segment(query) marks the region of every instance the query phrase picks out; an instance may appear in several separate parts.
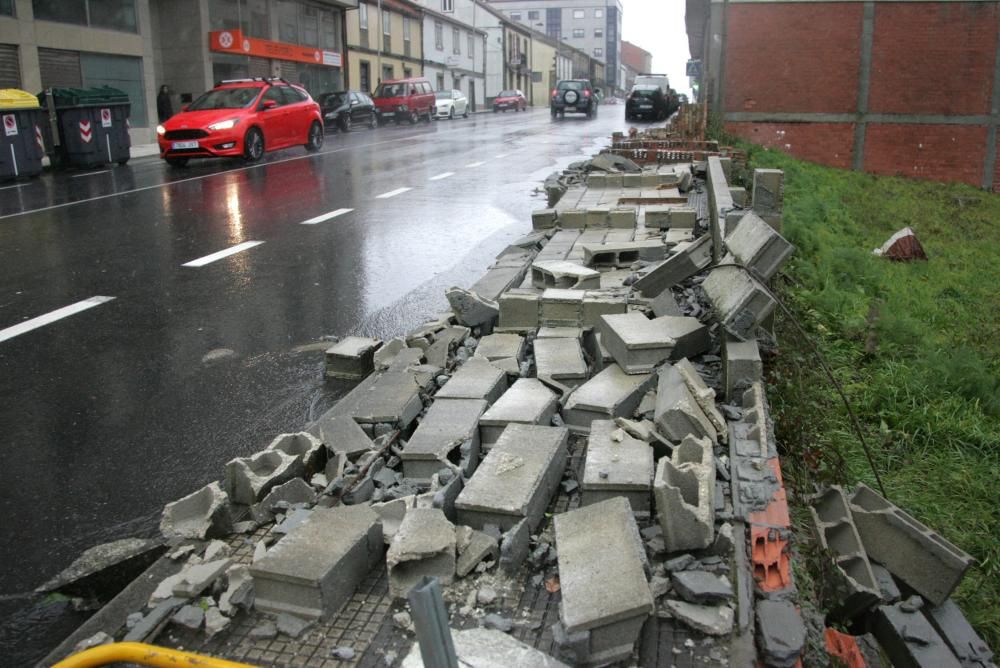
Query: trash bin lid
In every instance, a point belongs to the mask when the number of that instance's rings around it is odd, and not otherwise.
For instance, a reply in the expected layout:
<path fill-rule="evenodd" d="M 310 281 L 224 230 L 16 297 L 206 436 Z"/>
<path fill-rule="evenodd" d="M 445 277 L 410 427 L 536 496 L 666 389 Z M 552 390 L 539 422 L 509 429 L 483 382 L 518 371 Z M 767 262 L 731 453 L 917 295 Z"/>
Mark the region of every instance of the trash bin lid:
<path fill-rule="evenodd" d="M 127 104 L 131 101 L 126 93 L 118 89 L 107 86 L 98 86 L 84 89 L 74 88 L 53 88 L 52 92 L 56 107 L 61 108 L 115 105 L 116 104 Z M 45 96 L 42 92 L 37 98 L 44 102 Z"/>
<path fill-rule="evenodd" d="M 39 102 L 36 96 L 23 90 L 15 89 L 0 89 L 0 109 L 24 109 L 39 108 Z"/>

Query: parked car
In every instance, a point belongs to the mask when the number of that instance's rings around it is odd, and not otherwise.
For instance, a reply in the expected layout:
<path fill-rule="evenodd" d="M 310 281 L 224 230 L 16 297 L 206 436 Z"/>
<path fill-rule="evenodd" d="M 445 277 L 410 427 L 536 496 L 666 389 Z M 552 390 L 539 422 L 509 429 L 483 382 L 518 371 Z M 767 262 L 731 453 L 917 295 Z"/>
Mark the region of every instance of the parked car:
<path fill-rule="evenodd" d="M 652 85 L 635 85 L 631 91 L 626 101 L 625 116 L 626 121 L 636 119 L 647 119 L 657 121 L 666 119 L 670 113 L 668 101 L 659 87 Z"/>
<path fill-rule="evenodd" d="M 172 166 L 184 166 L 192 158 L 221 157 L 241 157 L 248 162 L 259 161 L 265 152 L 300 145 L 311 151 L 319 150 L 323 143 L 324 132 L 319 106 L 305 90 L 281 79 L 256 78 L 224 81 L 189 104 L 180 112 L 157 127 L 158 142 L 162 159 Z"/>
<path fill-rule="evenodd" d="M 423 116 L 429 123 L 435 111 L 435 96 L 428 80 L 424 78 L 408 78 L 406 79 L 384 81 L 379 86 L 374 95 L 374 102 L 381 122 L 394 121 L 398 124 L 403 120 L 407 120 L 413 125 Z"/>
<path fill-rule="evenodd" d="M 358 91 L 340 91 L 322 94 L 318 99 L 322 112 L 326 129 L 338 128 L 344 132 L 349 132 L 354 125 L 366 125 L 372 129 L 378 126 L 378 118 L 373 100 L 365 93 Z"/>
<path fill-rule="evenodd" d="M 467 118 L 469 114 L 468 105 L 468 100 L 464 94 L 458 89 L 439 91 L 435 93 L 435 117 L 453 119 L 457 114 Z"/>
<path fill-rule="evenodd" d="M 634 79 L 633 87 L 638 86 L 645 86 L 650 85 L 658 87 L 665 97 L 669 94 L 670 88 L 668 75 L 662 74 L 647 74 L 638 74 Z"/>
<path fill-rule="evenodd" d="M 598 103 L 590 81 L 584 79 L 560 80 L 552 91 L 550 106 L 551 114 L 553 118 L 560 116 L 564 117 L 567 112 L 585 113 L 589 119 L 596 116 Z"/>
<path fill-rule="evenodd" d="M 512 108 L 515 112 L 520 111 L 526 111 L 527 102 L 523 93 L 519 90 L 509 90 L 501 91 L 493 101 L 493 112 L 506 111 Z"/>

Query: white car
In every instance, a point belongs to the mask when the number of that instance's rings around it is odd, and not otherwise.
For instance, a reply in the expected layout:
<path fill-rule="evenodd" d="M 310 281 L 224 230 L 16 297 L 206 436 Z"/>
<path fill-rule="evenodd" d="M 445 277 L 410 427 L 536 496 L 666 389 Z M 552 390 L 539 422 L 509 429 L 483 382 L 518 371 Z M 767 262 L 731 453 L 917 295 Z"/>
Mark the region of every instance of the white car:
<path fill-rule="evenodd" d="M 456 116 L 460 115 L 467 118 L 469 114 L 468 107 L 468 100 L 462 92 L 458 90 L 444 90 L 435 93 L 435 118 L 440 119 L 445 118 L 452 119 Z"/>

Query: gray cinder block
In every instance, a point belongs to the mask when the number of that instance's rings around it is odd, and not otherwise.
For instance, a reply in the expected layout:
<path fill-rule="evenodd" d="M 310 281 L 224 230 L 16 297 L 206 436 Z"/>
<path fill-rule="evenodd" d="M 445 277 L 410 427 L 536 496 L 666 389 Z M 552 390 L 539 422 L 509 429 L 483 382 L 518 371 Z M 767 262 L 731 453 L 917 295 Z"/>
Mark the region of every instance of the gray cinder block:
<path fill-rule="evenodd" d="M 338 610 L 363 580 L 372 566 L 381 559 L 384 549 L 381 527 L 377 514 L 366 505 L 316 508 L 308 518 L 267 551 L 265 555 L 249 568 L 254 584 L 256 609 L 273 613 L 288 613 L 309 619 L 327 618 Z"/>
<path fill-rule="evenodd" d="M 575 661 L 592 665 L 603 665 L 629 658 L 646 618 L 655 609 L 647 578 L 648 565 L 643 544 L 628 501 L 621 496 L 554 516 L 554 522 L 561 590 L 559 614 L 565 637 L 578 639 Z"/>
<path fill-rule="evenodd" d="M 274 487 L 302 474 L 304 469 L 300 460 L 279 450 L 266 450 L 245 458 L 236 458 L 226 463 L 224 484 L 225 490 L 232 502 L 247 505 L 251 505 L 259 501 Z"/>
<path fill-rule="evenodd" d="M 525 339 L 521 335 L 509 333 L 497 333 L 482 337 L 475 351 L 475 356 L 491 361 L 495 361 L 508 358 L 512 358 L 520 362 L 524 359 Z"/>
<path fill-rule="evenodd" d="M 645 224 L 647 228 L 672 229 L 693 229 L 697 222 L 697 212 L 694 208 L 675 205 L 646 205 L 645 210 Z"/>
<path fill-rule="evenodd" d="M 609 223 L 609 207 L 589 207 L 587 210 L 587 225 L 589 228 L 598 227 L 607 227 Z"/>
<path fill-rule="evenodd" d="M 577 433 L 588 433 L 592 422 L 597 419 L 612 419 L 616 417 L 626 417 L 631 415 L 654 380 L 653 374 L 626 374 L 618 364 L 610 364 L 599 373 L 575 390 L 565 402 L 563 417 L 567 425 Z"/>
<path fill-rule="evenodd" d="M 600 276 L 599 272 L 576 263 L 565 261 L 535 261 L 531 267 L 532 283 L 535 288 L 542 289 L 550 288 L 580 290 L 600 288 Z"/>
<path fill-rule="evenodd" d="M 666 246 L 660 240 L 651 240 L 649 241 L 635 241 L 609 242 L 594 244 L 583 244 L 584 262 L 588 267 L 601 267 L 626 268 L 638 261 L 663 261 L 666 250 Z"/>
<path fill-rule="evenodd" d="M 307 432 L 299 432 L 295 433 L 280 434 L 267 446 L 266 450 L 278 450 L 298 459 L 305 470 L 312 470 L 316 466 L 320 452 L 323 448 L 323 444 L 318 438 Z"/>
<path fill-rule="evenodd" d="M 496 443 L 507 426 L 514 423 L 546 425 L 550 423 L 556 409 L 557 395 L 537 379 L 520 378 L 482 415 L 479 422 L 482 447 L 487 450 Z"/>
<path fill-rule="evenodd" d="M 776 169 L 755 169 L 753 174 L 752 189 L 752 209 L 759 214 L 780 214 L 783 209 L 783 171 Z"/>
<path fill-rule="evenodd" d="M 669 357 L 676 343 L 669 333 L 667 324 L 661 319 L 651 320 L 639 312 L 633 311 L 618 315 L 606 315 L 601 317 L 597 330 L 601 335 L 601 341 L 621 368 L 628 374 L 641 374 L 651 372 L 655 366 Z"/>
<path fill-rule="evenodd" d="M 532 226 L 534 230 L 548 229 L 553 227 L 556 225 L 557 215 L 555 209 L 547 208 L 533 211 L 532 214 Z"/>
<path fill-rule="evenodd" d="M 738 396 L 740 392 L 748 387 L 753 383 L 761 380 L 763 373 L 763 368 L 758 343 L 754 338 L 743 341 L 731 336 L 727 335 L 722 349 L 723 365 L 723 381 L 726 399 L 731 399 Z"/>
<path fill-rule="evenodd" d="M 950 598 L 944 604 L 937 606 L 927 606 L 922 609 L 925 615 L 965 668 L 987 668 L 993 665 L 993 654 L 986 642 L 980 637 L 969 623 L 960 609 Z"/>
<path fill-rule="evenodd" d="M 373 446 L 372 440 L 352 418 L 347 416 L 322 417 L 313 427 L 313 432 L 326 446 L 329 451 L 335 455 L 340 455 L 352 461 L 371 451 Z"/>
<path fill-rule="evenodd" d="M 456 566 L 456 541 L 455 528 L 439 508 L 418 508 L 408 511 L 392 540 L 386 556 L 390 594 L 397 598 L 405 598 L 412 587 L 419 583 L 423 577 L 435 577 L 444 585 L 450 584 L 455 578 Z"/>
<path fill-rule="evenodd" d="M 382 374 L 367 393 L 362 395 L 354 409 L 353 416 L 356 421 L 362 424 L 388 423 L 404 430 L 417 416 L 423 407 L 420 395 L 421 386 L 410 373 L 395 373 L 387 372 Z"/>
<path fill-rule="evenodd" d="M 735 229 L 730 232 L 725 241 L 727 248 L 741 264 L 751 269 L 766 280 L 770 280 L 794 251 L 794 247 L 754 212 L 748 212 L 740 220 Z"/>
<path fill-rule="evenodd" d="M 189 538 L 201 540 L 226 536 L 232 531 L 232 523 L 229 506 L 229 497 L 221 488 L 218 482 L 212 482 L 199 490 L 166 505 L 162 514 L 159 528 L 163 536 L 169 538 Z"/>
<path fill-rule="evenodd" d="M 574 387 L 585 381 L 588 375 L 588 371 L 579 336 L 571 338 L 536 338 L 534 345 L 535 362 L 538 378 L 549 378 Z"/>
<path fill-rule="evenodd" d="M 648 513 L 650 509 L 652 484 L 654 470 L 653 449 L 647 442 L 630 437 L 612 420 L 595 420 L 591 424 L 581 485 L 582 493 L 581 505 L 590 505 L 618 496 L 627 498 L 633 511 L 639 513 Z"/>
<path fill-rule="evenodd" d="M 725 443 L 728 439 L 728 426 L 723 415 L 716 406 L 715 391 L 709 387 L 690 361 L 685 358 L 674 363 L 674 367 L 681 375 L 691 394 L 715 430 L 719 440 Z"/>
<path fill-rule="evenodd" d="M 680 371 L 672 366 L 668 365 L 659 368 L 656 404 L 654 419 L 661 433 L 674 442 L 680 442 L 686 437 L 707 438 L 713 443 L 718 440 L 716 428 L 702 410 L 698 402 L 689 389 Z"/>
<path fill-rule="evenodd" d="M 447 367 L 450 350 L 459 345 L 468 337 L 471 331 L 468 327 L 460 326 L 449 326 L 433 334 L 433 342 L 425 352 L 427 363 L 443 368 Z"/>
<path fill-rule="evenodd" d="M 526 518 L 532 530 L 536 528 L 561 479 L 567 455 L 568 433 L 567 428 L 517 424 L 511 424 L 506 428 L 494 447 L 486 456 L 455 502 L 459 523 L 481 530 L 487 524 L 493 524 L 504 530 L 509 529 Z"/>
<path fill-rule="evenodd" d="M 613 229 L 635 229 L 637 222 L 637 212 L 635 207 L 614 207 L 610 209 L 608 218 L 609 222 L 609 226 Z"/>
<path fill-rule="evenodd" d="M 894 575 L 935 605 L 943 604 L 960 582 L 965 572 L 974 561 L 972 557 L 865 485 L 860 483 L 850 498 L 851 513 L 868 557 L 882 564 Z"/>
<path fill-rule="evenodd" d="M 712 259 L 712 240 L 710 235 L 704 235 L 681 250 L 678 250 L 666 260 L 642 274 L 632 287 L 646 297 L 654 297 L 707 267 Z"/>
<path fill-rule="evenodd" d="M 743 268 L 732 265 L 734 258 L 727 255 L 722 261 L 721 265 L 712 269 L 701 285 L 712 305 L 718 320 L 729 333 L 741 340 L 752 338 L 755 330 L 774 310 L 776 303 L 764 287 Z"/>
<path fill-rule="evenodd" d="M 830 553 L 834 568 L 828 577 L 831 592 L 830 609 L 834 615 L 841 618 L 852 619 L 880 602 L 880 590 L 855 526 L 846 496 L 840 486 L 831 486 L 828 490 L 812 499 L 810 509 L 816 536 L 821 547 Z"/>
<path fill-rule="evenodd" d="M 675 449 L 671 457 L 660 458 L 654 481 L 654 493 L 658 520 L 663 531 L 667 552 L 705 548 L 712 544 L 714 533 L 714 502 L 716 471 L 711 441 L 688 436 Z"/>
<path fill-rule="evenodd" d="M 921 612 L 919 597 L 879 607 L 873 617 L 872 632 L 892 663 L 897 668 L 959 668 L 961 664 L 944 641 Z"/>
<path fill-rule="evenodd" d="M 423 419 L 403 449 L 401 456 L 404 476 L 416 480 L 428 481 L 440 469 L 447 466 L 453 451 L 460 447 L 468 447 L 468 456 L 474 465 L 478 461 L 479 445 L 478 420 L 488 406 L 484 399 L 438 399 L 431 405 Z"/>
<path fill-rule="evenodd" d="M 506 374 L 484 358 L 474 356 L 464 363 L 436 394 L 434 399 L 482 399 L 491 405 L 507 390 L 507 383 Z"/>
<path fill-rule="evenodd" d="M 539 323 L 542 326 L 567 327 L 580 327 L 586 291 L 578 290 L 549 288 L 542 293 Z"/>
<path fill-rule="evenodd" d="M 565 209 L 558 212 L 558 223 L 562 228 L 577 229 L 586 227 L 587 223 L 587 211 L 578 209 Z"/>
<path fill-rule="evenodd" d="M 374 369 L 373 360 L 374 353 L 381 344 L 380 340 L 371 338 L 350 336 L 345 338 L 326 350 L 326 376 L 331 377 L 349 379 L 360 379 L 371 373 Z"/>
<path fill-rule="evenodd" d="M 626 313 L 627 309 L 628 299 L 626 295 L 618 292 L 610 291 L 587 291 L 584 296 L 581 309 L 580 326 L 585 327 L 595 327 L 600 321 L 601 316 L 606 315 Z"/>
<path fill-rule="evenodd" d="M 504 330 L 525 331 L 538 327 L 539 321 L 540 295 L 537 291 L 532 290 L 515 289 L 504 292 L 499 298 L 499 329 Z"/>

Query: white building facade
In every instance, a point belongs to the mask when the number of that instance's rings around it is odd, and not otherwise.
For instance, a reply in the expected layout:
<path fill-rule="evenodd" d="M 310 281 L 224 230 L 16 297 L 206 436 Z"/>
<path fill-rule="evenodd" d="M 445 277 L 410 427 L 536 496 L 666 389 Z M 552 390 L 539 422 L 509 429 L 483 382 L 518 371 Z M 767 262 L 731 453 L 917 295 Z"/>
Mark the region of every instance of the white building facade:
<path fill-rule="evenodd" d="M 423 37 L 424 75 L 436 90 L 459 89 L 469 100 L 471 112 L 481 109 L 486 99 L 486 61 L 485 48 L 487 36 L 486 32 L 476 28 L 466 17 L 472 13 L 458 10 L 463 5 L 471 5 L 473 0 L 415 0 L 423 9 Z"/>

